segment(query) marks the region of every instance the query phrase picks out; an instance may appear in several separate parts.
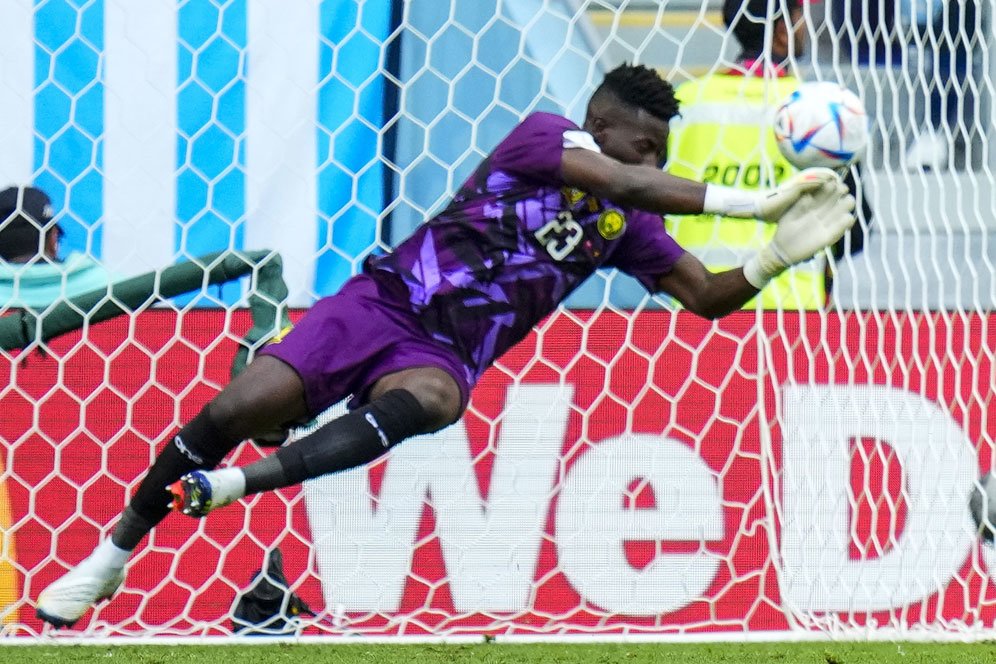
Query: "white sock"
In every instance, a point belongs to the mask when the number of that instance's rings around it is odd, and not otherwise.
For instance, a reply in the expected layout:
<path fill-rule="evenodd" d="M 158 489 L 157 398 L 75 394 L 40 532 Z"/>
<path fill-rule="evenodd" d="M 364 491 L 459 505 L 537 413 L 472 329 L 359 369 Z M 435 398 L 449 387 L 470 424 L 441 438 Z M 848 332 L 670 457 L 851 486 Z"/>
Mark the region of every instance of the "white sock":
<path fill-rule="evenodd" d="M 224 506 L 245 496 L 245 475 L 239 467 L 229 467 L 211 471 L 206 473 L 210 480 L 212 491 L 211 501 L 214 506 Z"/>
<path fill-rule="evenodd" d="M 91 555 L 90 560 L 107 567 L 116 568 L 122 568 L 125 564 L 133 552 L 123 549 L 115 545 L 109 537 L 101 542 Z"/>

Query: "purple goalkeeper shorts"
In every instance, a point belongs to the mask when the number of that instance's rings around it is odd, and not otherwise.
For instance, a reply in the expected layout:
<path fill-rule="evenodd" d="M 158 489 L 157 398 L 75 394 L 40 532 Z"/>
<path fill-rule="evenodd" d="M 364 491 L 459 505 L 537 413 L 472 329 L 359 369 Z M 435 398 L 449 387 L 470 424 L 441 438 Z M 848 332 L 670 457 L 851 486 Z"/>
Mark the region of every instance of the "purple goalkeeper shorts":
<path fill-rule="evenodd" d="M 281 360 L 293 368 L 303 381 L 307 405 L 313 417 L 351 394 L 349 408 L 355 408 L 365 403 L 375 382 L 383 376 L 403 370 L 419 367 L 437 367 L 453 377 L 461 391 L 462 407 L 466 407 L 472 385 L 466 368 L 455 352 L 429 337 L 408 304 L 367 275 L 361 274 L 350 279 L 337 294 L 319 300 L 280 341 L 266 346 L 259 352 Z"/>

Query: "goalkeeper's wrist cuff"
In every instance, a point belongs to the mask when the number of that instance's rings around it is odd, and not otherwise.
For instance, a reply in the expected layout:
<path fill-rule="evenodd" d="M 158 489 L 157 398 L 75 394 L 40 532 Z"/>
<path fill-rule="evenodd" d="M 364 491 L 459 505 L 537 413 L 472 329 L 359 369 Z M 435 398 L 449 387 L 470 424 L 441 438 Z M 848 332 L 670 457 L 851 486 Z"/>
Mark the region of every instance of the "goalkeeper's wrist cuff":
<path fill-rule="evenodd" d="M 773 278 L 779 275 L 788 267 L 788 263 L 780 254 L 774 243 L 770 243 L 747 260 L 742 269 L 745 279 L 759 291 Z"/>
<path fill-rule="evenodd" d="M 703 212 L 707 214 L 714 214 L 742 218 L 757 218 L 759 211 L 760 196 L 758 192 L 746 191 L 724 186 L 707 184 L 703 205 Z"/>

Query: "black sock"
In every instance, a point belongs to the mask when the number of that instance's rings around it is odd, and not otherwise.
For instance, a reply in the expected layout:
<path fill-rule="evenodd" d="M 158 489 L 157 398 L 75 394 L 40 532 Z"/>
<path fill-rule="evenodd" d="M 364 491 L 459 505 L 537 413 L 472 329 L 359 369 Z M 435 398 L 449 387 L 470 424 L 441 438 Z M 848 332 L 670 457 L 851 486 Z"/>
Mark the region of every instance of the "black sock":
<path fill-rule="evenodd" d="M 379 457 L 391 447 L 409 437 L 425 432 L 430 422 L 429 416 L 416 398 L 408 390 L 398 389 L 390 391 L 363 407 L 334 420 L 311 434 L 280 449 L 268 458 L 243 468 L 246 480 L 246 495 L 297 484 L 308 479 L 362 465 Z"/>
<path fill-rule="evenodd" d="M 140 484 L 112 536 L 113 543 L 123 549 L 132 550 L 149 531 L 166 517 L 170 510 L 170 494 L 165 488 L 191 470 L 215 467 L 240 441 L 229 440 L 213 422 L 206 406 L 195 418 L 179 431 L 160 453 Z"/>
<path fill-rule="evenodd" d="M 132 505 L 128 505 L 124 511 L 112 534 L 111 540 L 117 547 L 130 551 L 134 549 L 142 539 L 161 519 L 150 520 L 137 512 Z"/>

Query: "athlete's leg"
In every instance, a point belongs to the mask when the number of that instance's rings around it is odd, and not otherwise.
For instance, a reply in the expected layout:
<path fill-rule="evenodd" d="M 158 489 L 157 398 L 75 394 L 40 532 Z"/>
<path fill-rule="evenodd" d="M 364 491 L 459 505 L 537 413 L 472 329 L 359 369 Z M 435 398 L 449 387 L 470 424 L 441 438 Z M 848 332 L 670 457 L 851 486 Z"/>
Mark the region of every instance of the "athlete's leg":
<path fill-rule="evenodd" d="M 375 382 L 370 392 L 371 402 L 392 390 L 404 390 L 414 395 L 429 417 L 427 429 L 418 433 L 430 433 L 444 428 L 457 421 L 462 414 L 463 404 L 461 390 L 455 379 L 444 370 L 433 367 L 420 367 L 387 374 Z"/>
<path fill-rule="evenodd" d="M 333 421 L 306 437 L 279 450 L 268 458 L 242 469 L 246 479 L 245 491 L 247 495 L 300 483 L 304 480 L 366 464 L 382 455 L 391 447 L 413 436 L 434 432 L 456 421 L 461 413 L 462 403 L 460 388 L 452 377 L 440 368 L 421 367 L 401 371 L 379 379 L 371 389 L 369 401 L 365 406 Z"/>
<path fill-rule="evenodd" d="M 203 516 L 209 511 L 247 495 L 293 485 L 308 479 L 366 464 L 382 455 L 391 447 L 410 437 L 436 431 L 456 421 L 463 408 L 462 393 L 455 379 L 444 370 L 432 367 L 419 367 L 388 374 L 374 383 L 366 405 L 327 424 L 311 434 L 282 448 L 265 459 L 240 469 L 232 468 L 214 472 L 197 472 L 187 475 L 181 482 L 177 492 L 182 494 L 183 512 L 193 516 Z"/>
<path fill-rule="evenodd" d="M 169 513 L 172 496 L 167 487 L 192 470 L 215 467 L 231 450 L 247 437 L 301 417 L 307 413 L 302 383 L 296 372 L 284 362 L 271 357 L 259 356 L 192 420 L 177 433 L 160 453 L 139 486 L 109 540 L 102 542 L 90 557 L 50 586 L 38 598 L 38 616 L 57 626 L 71 625 L 95 602 L 112 594 L 123 580 L 125 562 L 142 538 Z"/>
<path fill-rule="evenodd" d="M 303 416 L 307 413 L 302 383 L 296 372 L 284 362 L 264 355 L 256 359 L 221 392 L 188 424 L 181 430 L 163 450 L 139 486 L 129 508 L 136 516 L 135 523 L 119 523 L 112 538 L 118 547 L 132 550 L 147 532 L 169 513 L 172 499 L 167 487 L 191 470 L 214 467 L 241 441 L 255 434 Z"/>

